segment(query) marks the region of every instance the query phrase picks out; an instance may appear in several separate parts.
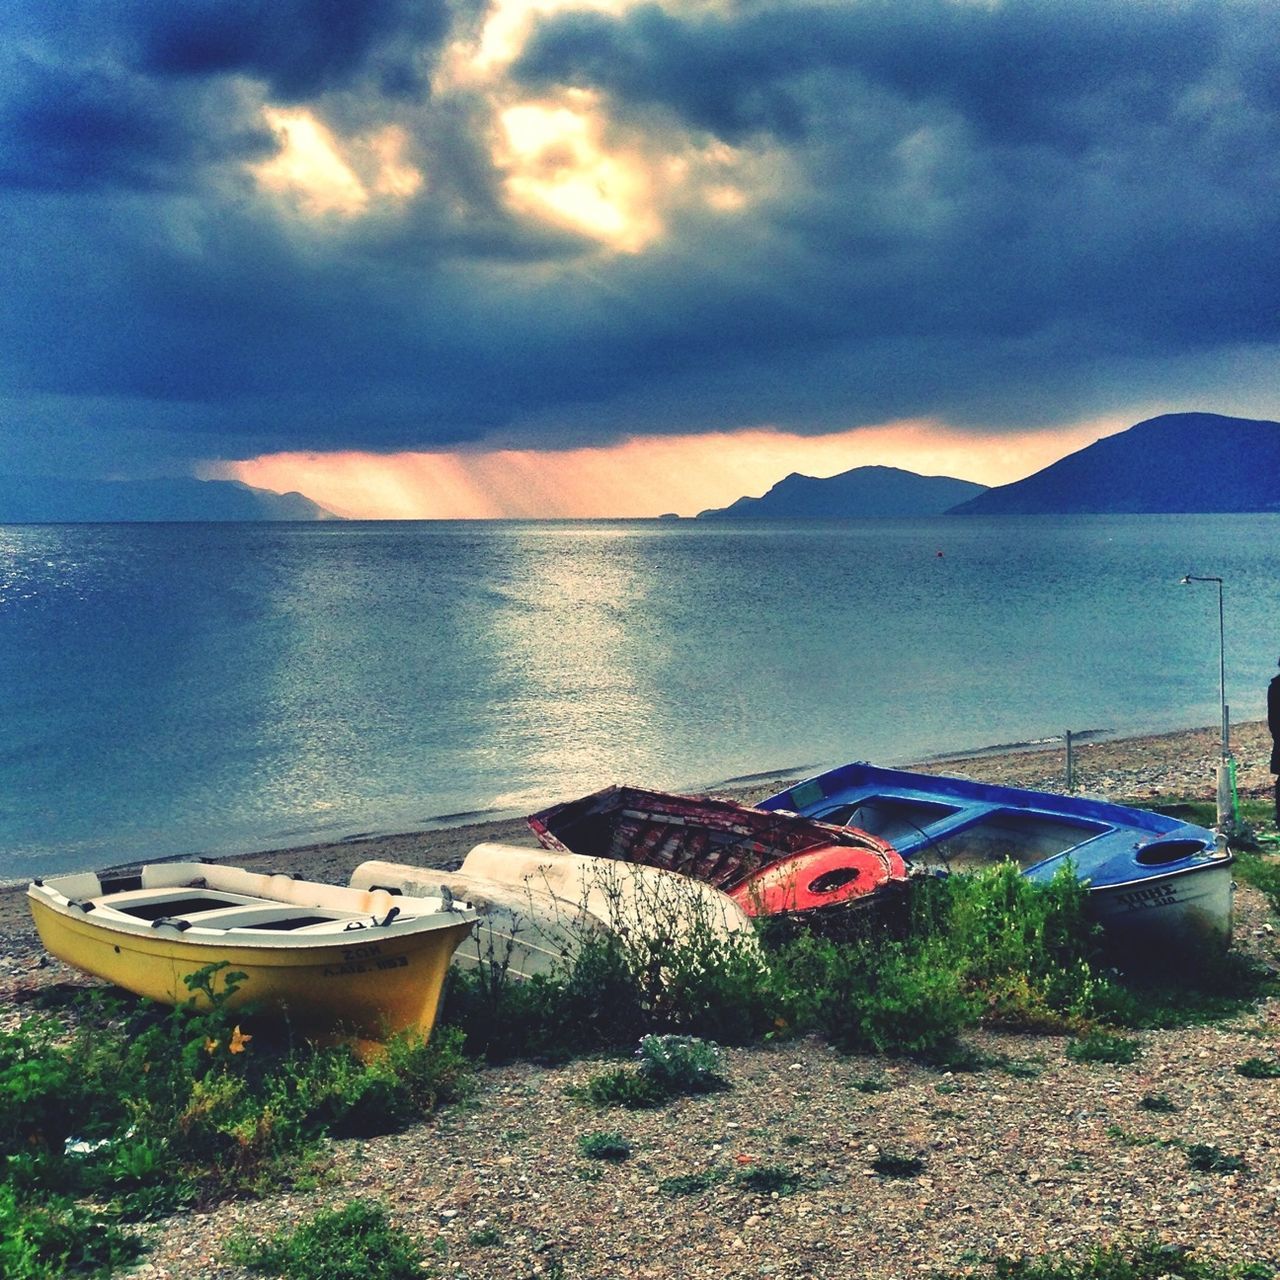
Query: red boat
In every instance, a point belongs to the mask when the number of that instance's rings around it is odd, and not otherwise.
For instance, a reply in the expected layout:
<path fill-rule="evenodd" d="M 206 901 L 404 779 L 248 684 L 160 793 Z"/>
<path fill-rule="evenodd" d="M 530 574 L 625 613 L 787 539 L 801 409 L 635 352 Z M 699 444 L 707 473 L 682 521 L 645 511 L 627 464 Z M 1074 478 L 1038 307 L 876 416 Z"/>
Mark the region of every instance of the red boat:
<path fill-rule="evenodd" d="M 905 862 L 890 844 L 858 828 L 837 826 L 788 812 L 760 810 L 730 801 L 614 786 L 588 796 L 546 809 L 526 819 L 540 842 L 547 848 L 666 869 L 707 883 L 731 896 L 749 915 L 773 915 L 853 905 L 908 877 Z"/>

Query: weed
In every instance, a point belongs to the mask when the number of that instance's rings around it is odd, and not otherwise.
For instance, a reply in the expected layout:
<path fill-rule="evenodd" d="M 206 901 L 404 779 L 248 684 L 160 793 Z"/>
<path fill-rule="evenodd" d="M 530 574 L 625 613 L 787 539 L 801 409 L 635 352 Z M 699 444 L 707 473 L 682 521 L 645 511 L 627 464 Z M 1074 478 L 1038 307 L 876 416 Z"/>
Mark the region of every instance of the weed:
<path fill-rule="evenodd" d="M 293 1231 L 283 1231 L 263 1241 L 233 1236 L 227 1250 L 234 1261 L 256 1272 L 279 1276 L 287 1280 L 419 1280 L 423 1273 L 422 1258 L 407 1239 L 390 1225 L 384 1208 L 356 1200 L 338 1211 L 323 1211 Z"/>
<path fill-rule="evenodd" d="M 5 1158 L 11 1249 L 26 1248 L 30 1259 L 5 1258 L 5 1274 L 21 1275 L 55 1249 L 65 1253 L 64 1272 L 92 1274 L 104 1249 L 113 1257 L 127 1238 L 102 1223 L 157 1219 L 188 1203 L 265 1190 L 316 1168 L 322 1143 L 330 1134 L 382 1132 L 399 1127 L 466 1088 L 469 1069 L 457 1033 L 443 1028 L 431 1042 L 401 1037 L 376 1061 L 362 1064 L 347 1049 L 296 1049 L 244 1032 L 225 1006 L 239 978 L 224 965 L 190 974 L 191 1000 L 173 1010 L 146 1002 L 83 1000 L 74 1030 L 49 1015 L 30 1016 L 16 1033 L 0 1034 L 0 1157 Z M 98 1205 L 101 1220 L 74 1207 L 79 1199 Z"/>
<path fill-rule="evenodd" d="M 582 1089 L 570 1090 L 571 1095 L 580 1096 L 598 1106 L 622 1106 L 631 1109 L 652 1109 L 663 1105 L 674 1097 L 683 1094 L 699 1094 L 729 1088 L 728 1083 L 719 1072 L 723 1054 L 715 1043 L 694 1037 L 670 1035 L 648 1035 L 642 1038 L 636 1054 L 639 1064 L 637 1069 L 620 1068 L 592 1078 Z"/>
<path fill-rule="evenodd" d="M 490 1226 L 471 1231 L 468 1236 L 468 1244 L 477 1247 L 496 1247 L 502 1244 L 502 1238 L 499 1232 Z"/>
<path fill-rule="evenodd" d="M 937 1071 L 947 1073 L 972 1074 L 1001 1064 L 1001 1059 L 957 1039 L 947 1041 L 918 1056 L 923 1064 Z"/>
<path fill-rule="evenodd" d="M 619 1068 L 590 1079 L 583 1088 L 570 1090 L 571 1096 L 579 1096 L 601 1108 L 618 1106 L 633 1110 L 653 1109 L 666 1105 L 671 1096 L 652 1078 L 641 1072 L 625 1068 Z"/>
<path fill-rule="evenodd" d="M 1079 1259 L 1048 1255 L 1035 1258 L 996 1257 L 985 1260 L 993 1265 L 998 1280 L 1269 1280 L 1274 1269 L 1259 1262 L 1223 1264 L 1196 1259 L 1191 1248 L 1149 1240 L 1130 1244 L 1100 1247 Z M 934 1280 L 962 1280 L 962 1273 L 938 1274 Z"/>
<path fill-rule="evenodd" d="M 1157 1146 L 1166 1147 L 1179 1147 L 1184 1145 L 1180 1139 L 1172 1138 L 1163 1138 L 1150 1135 L 1133 1134 L 1117 1125 L 1110 1125 L 1106 1131 L 1109 1137 L 1125 1146 L 1132 1147 Z"/>
<path fill-rule="evenodd" d="M 858 1092 L 871 1094 L 870 1093 L 890 1092 L 894 1087 L 892 1083 L 882 1076 L 876 1077 L 861 1077 L 850 1082 L 850 1087 Z"/>
<path fill-rule="evenodd" d="M 697 1037 L 676 1035 L 647 1035 L 641 1039 L 637 1052 L 643 1072 L 656 1084 L 670 1095 L 695 1094 L 719 1091 L 729 1087 L 722 1073 L 723 1053 L 717 1044 Z"/>
<path fill-rule="evenodd" d="M 671 1176 L 662 1180 L 659 1184 L 659 1189 L 663 1194 L 674 1197 L 697 1194 L 723 1182 L 727 1175 L 724 1169 L 713 1168 L 697 1173 Z"/>
<path fill-rule="evenodd" d="M 1066 1050 L 1067 1057 L 1078 1062 L 1093 1063 L 1130 1064 L 1136 1061 L 1141 1052 L 1141 1046 L 1138 1041 L 1107 1032 L 1095 1030 L 1068 1043 Z"/>
<path fill-rule="evenodd" d="M 924 1160 L 918 1157 L 883 1151 L 872 1162 L 872 1170 L 880 1176 L 890 1178 L 908 1178 L 917 1176 L 922 1173 L 925 1167 Z"/>
<path fill-rule="evenodd" d="M 612 1162 L 622 1162 L 632 1155 L 632 1146 L 621 1135 L 615 1132 L 602 1133 L 596 1132 L 579 1136 L 578 1147 L 580 1154 L 589 1158 Z"/>
<path fill-rule="evenodd" d="M 1257 1057 L 1251 1057 L 1235 1065 L 1234 1069 L 1235 1073 L 1247 1078 L 1258 1079 L 1267 1079 L 1280 1078 L 1280 1063 Z"/>
<path fill-rule="evenodd" d="M 142 1242 L 136 1237 L 125 1233 L 62 1196 L 49 1196 L 41 1203 L 20 1200 L 13 1185 L 0 1184 L 0 1275 L 7 1280 L 60 1280 L 69 1276 L 108 1276 L 114 1268 L 134 1260 L 142 1253 Z"/>
<path fill-rule="evenodd" d="M 792 1194 L 800 1189 L 803 1183 L 801 1176 L 781 1166 L 759 1166 L 739 1173 L 736 1179 L 737 1184 L 745 1189 L 759 1194 L 783 1196 Z"/>
<path fill-rule="evenodd" d="M 1021 1061 L 1009 1059 L 1001 1059 L 997 1064 L 1001 1070 L 1011 1077 L 1022 1079 L 1034 1079 L 1040 1074 L 1041 1066 L 1037 1062 L 1029 1061 Z"/>
<path fill-rule="evenodd" d="M 1153 1095 L 1144 1095 L 1137 1104 L 1140 1109 L 1151 1112 L 1160 1113 L 1172 1113 L 1179 1110 L 1176 1104 L 1165 1094 L 1157 1094 Z"/>
<path fill-rule="evenodd" d="M 1239 879 L 1256 888 L 1266 896 L 1273 913 L 1280 913 L 1280 862 L 1249 852 L 1238 852 L 1232 873 Z"/>
<path fill-rule="evenodd" d="M 1186 1147 L 1188 1164 L 1191 1169 L 1201 1172 L 1228 1173 L 1238 1172 L 1244 1169 L 1244 1162 L 1240 1157 L 1226 1154 L 1215 1146 L 1203 1144 L 1193 1144 Z"/>

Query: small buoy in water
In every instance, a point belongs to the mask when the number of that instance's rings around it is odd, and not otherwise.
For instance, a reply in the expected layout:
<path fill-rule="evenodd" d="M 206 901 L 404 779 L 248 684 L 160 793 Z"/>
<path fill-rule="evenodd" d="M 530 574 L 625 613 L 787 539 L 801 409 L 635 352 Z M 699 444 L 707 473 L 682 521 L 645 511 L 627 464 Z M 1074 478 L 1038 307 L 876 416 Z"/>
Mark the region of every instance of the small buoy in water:
<path fill-rule="evenodd" d="M 944 554 L 940 548 L 936 553 L 936 558 L 943 558 Z"/>

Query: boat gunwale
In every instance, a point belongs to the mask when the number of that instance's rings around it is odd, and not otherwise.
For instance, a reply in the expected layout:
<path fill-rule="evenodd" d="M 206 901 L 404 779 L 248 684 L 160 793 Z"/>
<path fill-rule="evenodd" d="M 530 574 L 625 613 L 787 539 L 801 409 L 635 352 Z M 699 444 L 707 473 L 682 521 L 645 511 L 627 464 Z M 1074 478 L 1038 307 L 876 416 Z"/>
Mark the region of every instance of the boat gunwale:
<path fill-rule="evenodd" d="M 57 887 L 58 879 L 84 881 L 82 873 L 74 877 L 54 877 L 30 883 L 27 894 L 34 911 L 37 906 L 68 922 L 82 922 L 93 930 L 119 937 L 184 943 L 201 950 L 223 946 L 265 952 L 293 951 L 298 952 L 340 951 L 384 941 L 398 942 L 458 924 L 472 924 L 478 915 L 463 903 L 446 910 L 429 899 L 387 893 L 388 907 L 398 909 L 393 919 L 380 921 L 374 912 L 295 902 L 230 889 L 216 890 L 249 899 L 241 906 L 271 908 L 296 913 L 300 910 L 334 912 L 332 931 L 264 930 L 245 925 L 220 928 L 198 922 L 201 912 L 180 913 L 172 919 L 187 922 L 187 928 L 178 928 L 165 917 L 149 920 L 124 914 L 109 900 L 114 897 L 136 897 L 139 892 L 154 895 L 148 900 L 159 903 L 164 893 L 190 893 L 191 885 L 160 886 L 153 890 L 127 890 L 73 898 Z M 325 890 L 337 887 L 304 881 L 290 881 L 294 884 L 312 884 Z"/>

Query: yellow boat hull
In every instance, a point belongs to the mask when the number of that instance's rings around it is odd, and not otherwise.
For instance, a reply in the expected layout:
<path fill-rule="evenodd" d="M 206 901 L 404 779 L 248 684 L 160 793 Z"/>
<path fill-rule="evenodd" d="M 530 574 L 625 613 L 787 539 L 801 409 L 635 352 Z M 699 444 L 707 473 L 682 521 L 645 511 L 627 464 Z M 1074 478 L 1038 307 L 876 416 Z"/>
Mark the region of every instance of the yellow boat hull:
<path fill-rule="evenodd" d="M 317 1040 L 350 1039 L 366 1046 L 403 1031 L 429 1034 L 435 1020 L 444 979 L 456 948 L 472 929 L 470 918 L 425 932 L 293 947 L 244 945 L 185 941 L 181 934 L 140 934 L 118 931 L 94 922 L 92 915 L 64 914 L 35 897 L 29 901 L 40 938 L 48 951 L 73 966 L 134 993 L 170 1005 L 183 1005 L 193 996 L 184 979 L 210 964 L 226 961 L 228 971 L 246 975 L 227 999 L 227 1006 L 286 1024 L 294 1034 Z"/>

